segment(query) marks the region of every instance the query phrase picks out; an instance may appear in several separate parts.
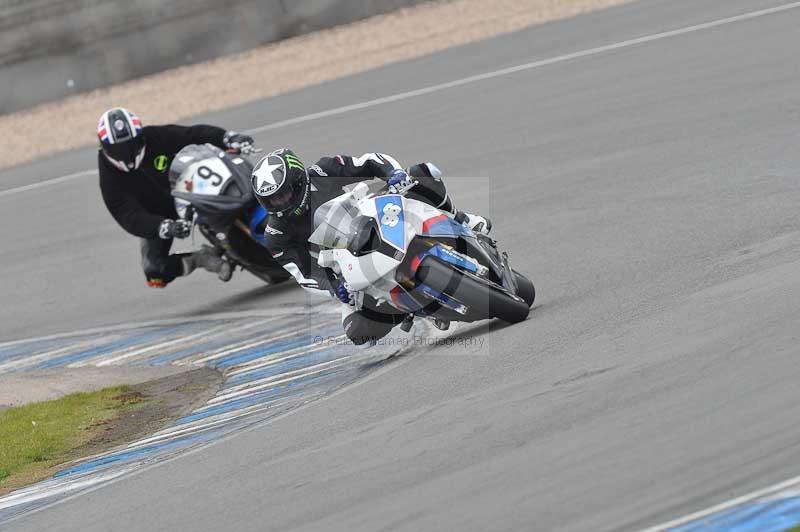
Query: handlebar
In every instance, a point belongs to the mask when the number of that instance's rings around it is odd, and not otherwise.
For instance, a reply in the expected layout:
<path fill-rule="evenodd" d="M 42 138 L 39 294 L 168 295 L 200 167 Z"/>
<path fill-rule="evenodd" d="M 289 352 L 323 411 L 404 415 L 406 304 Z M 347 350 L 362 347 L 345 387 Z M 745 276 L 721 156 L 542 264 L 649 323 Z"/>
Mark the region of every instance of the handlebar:
<path fill-rule="evenodd" d="M 228 149 L 227 152 L 236 155 L 244 155 L 244 156 L 256 154 L 260 153 L 264 150 L 251 146 L 246 146 L 239 149 Z"/>
<path fill-rule="evenodd" d="M 254 154 L 261 153 L 263 150 L 254 146 L 246 146 L 239 151 L 243 155 L 249 155 Z"/>

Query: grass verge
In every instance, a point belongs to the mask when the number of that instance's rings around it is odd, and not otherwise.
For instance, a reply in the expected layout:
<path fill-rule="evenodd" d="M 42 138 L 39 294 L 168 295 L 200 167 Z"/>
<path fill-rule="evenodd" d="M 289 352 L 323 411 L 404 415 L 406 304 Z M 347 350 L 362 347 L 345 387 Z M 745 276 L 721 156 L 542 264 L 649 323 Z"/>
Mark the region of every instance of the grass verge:
<path fill-rule="evenodd" d="M 48 476 L 59 465 L 82 456 L 78 451 L 103 435 L 109 424 L 118 419 L 125 413 L 142 408 L 147 402 L 141 393 L 128 386 L 117 386 L 89 393 L 76 393 L 54 400 L 30 404 L 0 412 L 0 494 L 7 492 Z"/>
<path fill-rule="evenodd" d="M 89 393 L 79 393 L 68 395 L 56 400 L 29 404 L 0 412 L 0 496 L 49 477 L 64 468 L 65 464 L 99 454 L 154 433 L 208 401 L 219 389 L 223 379 L 221 373 L 211 368 L 198 368 L 132 386 L 116 386 Z"/>

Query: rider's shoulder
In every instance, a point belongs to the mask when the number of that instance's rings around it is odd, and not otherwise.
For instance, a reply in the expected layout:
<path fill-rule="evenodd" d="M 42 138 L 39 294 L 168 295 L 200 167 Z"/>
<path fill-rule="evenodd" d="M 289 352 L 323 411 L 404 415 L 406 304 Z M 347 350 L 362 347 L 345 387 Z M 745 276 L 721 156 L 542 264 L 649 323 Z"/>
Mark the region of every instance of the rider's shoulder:
<path fill-rule="evenodd" d="M 310 177 L 325 177 L 329 176 L 329 172 L 318 163 L 308 167 L 307 170 Z"/>
<path fill-rule="evenodd" d="M 307 168 L 310 177 L 336 177 L 341 176 L 347 165 L 346 160 L 347 156 L 341 155 L 334 155 L 320 158 L 316 163 Z"/>
<path fill-rule="evenodd" d="M 157 124 L 143 127 L 142 133 L 146 140 L 150 142 L 161 142 L 175 140 L 183 140 L 187 132 L 190 128 L 186 126 L 174 124 Z"/>

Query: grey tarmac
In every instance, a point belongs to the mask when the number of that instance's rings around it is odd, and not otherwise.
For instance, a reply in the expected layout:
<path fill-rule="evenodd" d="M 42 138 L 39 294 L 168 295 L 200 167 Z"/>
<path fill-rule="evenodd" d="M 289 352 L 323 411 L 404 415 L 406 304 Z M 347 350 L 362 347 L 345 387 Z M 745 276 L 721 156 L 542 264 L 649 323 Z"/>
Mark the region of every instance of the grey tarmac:
<path fill-rule="evenodd" d="M 322 154 L 383 150 L 405 161 L 434 160 L 448 175 L 459 208 L 492 216 L 497 237 L 515 265 L 535 281 L 540 297 L 528 321 L 517 325 L 479 324 L 457 330 L 456 337 L 484 340 L 418 347 L 363 383 L 271 423 L 7 524 L 5 530 L 157 531 L 370 530 L 631 530 L 654 525 L 800 474 L 800 349 L 797 341 L 800 310 L 800 64 L 797 60 L 799 8 L 528 70 L 339 115 L 265 131 L 256 139 L 265 148 L 289 145 L 310 163 Z M 0 197 L 0 281 L 5 303 L 0 310 L 0 337 L 7 340 L 125 322 L 295 304 L 305 296 L 293 287 L 265 288 L 243 274 L 226 286 L 198 273 L 160 293 L 144 289 L 135 243 L 117 228 L 104 210 L 93 177 Z M 197 119 L 245 129 L 447 81 L 785 4 L 768 0 L 642 1 L 477 43 Z M 0 190 L 91 168 L 93 153 L 80 151 L 0 173 Z"/>

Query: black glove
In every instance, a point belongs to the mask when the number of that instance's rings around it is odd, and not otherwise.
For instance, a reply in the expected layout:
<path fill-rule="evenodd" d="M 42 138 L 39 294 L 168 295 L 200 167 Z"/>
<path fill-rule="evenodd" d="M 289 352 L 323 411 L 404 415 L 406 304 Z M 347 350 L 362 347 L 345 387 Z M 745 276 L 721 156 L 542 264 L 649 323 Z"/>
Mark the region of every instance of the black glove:
<path fill-rule="evenodd" d="M 166 219 L 161 222 L 158 230 L 159 236 L 162 239 L 168 240 L 174 238 L 185 238 L 190 235 L 192 227 L 192 223 L 184 220 L 176 220 Z"/>
<path fill-rule="evenodd" d="M 233 131 L 227 131 L 223 138 L 223 143 L 226 148 L 237 152 L 238 153 L 248 153 L 254 150 L 254 140 L 251 136 Z"/>

